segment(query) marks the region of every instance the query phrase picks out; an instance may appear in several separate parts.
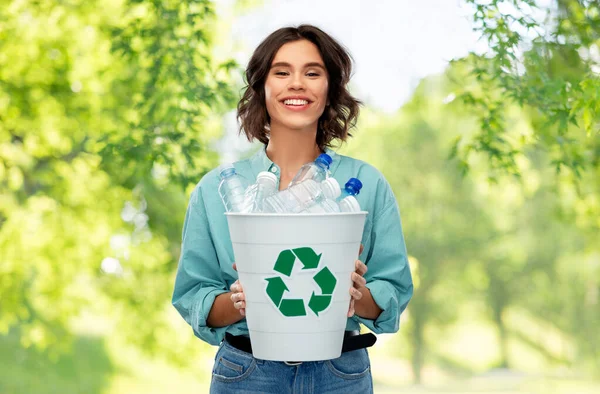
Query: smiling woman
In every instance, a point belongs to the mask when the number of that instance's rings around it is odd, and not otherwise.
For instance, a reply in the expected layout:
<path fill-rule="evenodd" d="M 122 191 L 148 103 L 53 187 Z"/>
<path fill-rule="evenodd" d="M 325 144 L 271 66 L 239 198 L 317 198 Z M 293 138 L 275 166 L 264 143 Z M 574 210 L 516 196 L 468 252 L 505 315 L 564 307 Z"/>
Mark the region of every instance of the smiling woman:
<path fill-rule="evenodd" d="M 341 45 L 315 26 L 303 26 L 278 29 L 266 38 L 258 47 L 250 60 L 246 71 L 247 87 L 238 105 L 238 115 L 242 128 L 249 140 L 258 139 L 266 146 L 250 158 L 234 163 L 237 172 L 253 181 L 262 170 L 277 175 L 280 190 L 286 188 L 301 166 L 314 160 L 325 151 L 331 156 L 330 176 L 342 184 L 352 177 L 362 178 L 364 186 L 358 200 L 361 208 L 368 212 L 362 242 L 351 278 L 353 284 L 349 291 L 351 296 L 342 355 L 334 360 L 303 362 L 277 362 L 260 360 L 253 356 L 245 316 L 245 294 L 234 267 L 232 247 L 223 205 L 216 191 L 219 183 L 218 169 L 205 175 L 192 194 L 185 219 L 181 254 L 172 303 L 192 328 L 196 336 L 214 345 L 219 345 L 212 376 L 211 393 L 268 393 L 317 392 L 322 393 L 373 392 L 369 357 L 365 348 L 374 344 L 373 335 L 358 335 L 361 323 L 375 333 L 396 332 L 399 327 L 399 318 L 412 296 L 413 288 L 397 203 L 389 184 L 380 172 L 364 162 L 337 154 L 329 149 L 334 141 L 347 139 L 359 113 L 359 102 L 346 91 L 352 67 L 351 58 Z"/>
<path fill-rule="evenodd" d="M 265 84 L 265 97 L 267 111 L 270 115 L 271 135 L 274 130 L 282 130 L 286 129 L 299 131 L 316 129 L 318 121 L 327 103 L 328 83 L 328 75 L 317 47 L 312 43 L 306 40 L 300 40 L 283 45 L 276 54 Z"/>
<path fill-rule="evenodd" d="M 258 46 L 248 64 L 246 71 L 247 88 L 238 105 L 238 117 L 242 126 L 242 130 L 250 140 L 257 139 L 265 144 L 277 133 L 277 119 L 281 121 L 291 114 L 287 112 L 270 112 L 279 105 L 285 105 L 284 99 L 298 99 L 308 101 L 305 108 L 298 102 L 292 103 L 308 111 L 299 118 L 295 128 L 302 127 L 316 130 L 317 145 L 323 152 L 336 138 L 343 141 L 352 134 L 348 132 L 355 124 L 359 111 L 360 101 L 350 95 L 347 88 L 352 69 L 352 61 L 346 50 L 338 43 L 318 28 L 308 25 L 303 25 L 296 28 L 282 28 L 268 37 Z M 278 118 L 272 123 L 272 117 Z"/>

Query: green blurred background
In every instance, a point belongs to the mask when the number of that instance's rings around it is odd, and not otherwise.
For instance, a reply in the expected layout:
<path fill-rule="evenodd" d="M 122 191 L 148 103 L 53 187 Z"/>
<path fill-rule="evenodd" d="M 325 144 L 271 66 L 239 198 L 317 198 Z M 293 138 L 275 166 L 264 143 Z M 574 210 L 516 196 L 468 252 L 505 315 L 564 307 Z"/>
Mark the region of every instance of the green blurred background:
<path fill-rule="evenodd" d="M 0 0 L 0 394 L 207 392 L 215 349 L 199 341 L 169 303 L 179 255 L 182 223 L 189 194 L 200 176 L 223 160 L 253 154 L 257 144 L 234 149 L 226 128 L 242 87 L 243 63 L 234 59 L 230 33 L 243 15 L 278 3 L 247 0 L 214 3 L 206 0 Z M 600 393 L 600 7 L 597 1 L 571 0 L 537 1 L 463 0 L 471 27 L 487 48 L 448 61 L 444 70 L 421 79 L 400 107 L 388 112 L 366 103 L 353 138 L 338 150 L 376 165 L 391 182 L 399 202 L 416 289 L 396 335 L 381 335 L 371 353 L 376 392 Z"/>

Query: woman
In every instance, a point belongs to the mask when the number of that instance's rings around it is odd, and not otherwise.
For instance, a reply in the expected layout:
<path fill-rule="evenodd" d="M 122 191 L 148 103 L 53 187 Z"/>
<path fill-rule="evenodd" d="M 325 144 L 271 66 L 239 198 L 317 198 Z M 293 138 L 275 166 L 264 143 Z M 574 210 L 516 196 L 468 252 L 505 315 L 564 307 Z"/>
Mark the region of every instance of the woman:
<path fill-rule="evenodd" d="M 260 171 L 270 171 L 279 177 L 279 190 L 286 188 L 300 167 L 325 152 L 332 156 L 331 174 L 342 184 L 351 177 L 358 177 L 364 185 L 358 199 L 361 207 L 368 212 L 355 272 L 352 276 L 351 300 L 344 344 L 345 350 L 339 359 L 314 362 L 274 362 L 253 358 L 248 343 L 248 331 L 245 319 L 245 300 L 242 285 L 238 282 L 224 209 L 217 192 L 219 173 L 214 170 L 205 175 L 192 193 L 184 224 L 182 249 L 173 297 L 173 305 L 191 326 L 196 336 L 212 345 L 219 345 L 212 377 L 211 392 L 218 393 L 232 392 L 281 393 L 293 392 L 340 393 L 348 391 L 363 393 L 372 392 L 372 380 L 367 349 L 373 342 L 356 340 L 360 322 L 375 333 L 396 332 L 399 327 L 399 317 L 411 298 L 413 289 L 397 203 L 389 185 L 379 171 L 364 162 L 337 154 L 329 149 L 335 140 L 345 141 L 358 116 L 359 103 L 347 90 L 352 65 L 350 56 L 339 43 L 318 28 L 308 25 L 296 27 L 281 28 L 270 35 L 256 48 L 246 70 L 247 89 L 238 106 L 238 114 L 243 130 L 250 141 L 256 138 L 266 146 L 251 158 L 235 163 L 236 171 L 252 181 Z"/>

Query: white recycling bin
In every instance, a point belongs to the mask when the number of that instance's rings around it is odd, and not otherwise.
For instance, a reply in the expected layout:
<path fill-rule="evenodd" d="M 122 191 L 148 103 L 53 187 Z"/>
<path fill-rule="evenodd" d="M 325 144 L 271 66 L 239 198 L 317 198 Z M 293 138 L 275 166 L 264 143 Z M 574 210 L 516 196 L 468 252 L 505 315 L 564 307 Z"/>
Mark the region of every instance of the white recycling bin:
<path fill-rule="evenodd" d="M 312 361 L 332 359 L 340 356 L 350 300 L 349 290 L 352 285 L 351 277 L 359 251 L 367 212 L 309 214 L 226 213 L 238 274 L 246 296 L 246 317 L 254 356 L 259 359 L 279 361 Z"/>

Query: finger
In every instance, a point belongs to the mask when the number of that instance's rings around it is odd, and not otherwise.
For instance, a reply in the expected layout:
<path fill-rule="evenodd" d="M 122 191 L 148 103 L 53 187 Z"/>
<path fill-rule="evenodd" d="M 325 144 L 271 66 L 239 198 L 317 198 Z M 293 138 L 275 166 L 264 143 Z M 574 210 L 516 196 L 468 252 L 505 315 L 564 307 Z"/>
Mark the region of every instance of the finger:
<path fill-rule="evenodd" d="M 362 276 L 355 272 L 354 272 L 351 274 L 351 278 L 355 287 L 362 287 L 366 285 L 366 279 Z"/>
<path fill-rule="evenodd" d="M 362 244 L 360 244 L 359 252 L 359 256 L 361 255 L 364 249 L 364 245 Z"/>
<path fill-rule="evenodd" d="M 354 288 L 350 288 L 350 294 L 353 300 L 360 300 L 363 296 L 363 295 L 358 289 Z"/>
<path fill-rule="evenodd" d="M 351 299 L 349 308 L 347 317 L 351 317 L 355 314 L 354 301 L 355 303 L 354 299 Z"/>
<path fill-rule="evenodd" d="M 237 267 L 236 263 L 233 263 L 233 270 L 237 271 Z"/>
<path fill-rule="evenodd" d="M 239 313 L 243 316 L 244 316 L 246 315 L 245 308 L 241 308 L 243 309 L 239 309 Z"/>
<path fill-rule="evenodd" d="M 239 301 L 245 301 L 245 294 L 242 292 L 238 292 L 240 293 L 233 293 L 230 298 L 235 303 Z"/>
<path fill-rule="evenodd" d="M 233 293 L 243 292 L 243 288 L 239 281 L 237 281 L 233 283 L 230 288 L 230 291 L 235 292 Z"/>
<path fill-rule="evenodd" d="M 246 305 L 245 301 L 237 301 L 239 302 L 235 302 L 234 305 L 235 309 L 245 309 Z"/>
<path fill-rule="evenodd" d="M 235 293 L 242 292 L 243 292 L 243 288 L 241 284 L 240 282 L 239 284 L 239 280 L 236 280 L 230 287 L 230 291 Z"/>
<path fill-rule="evenodd" d="M 368 270 L 367 266 L 360 260 L 356 260 L 355 263 L 355 270 L 359 275 L 364 276 Z"/>

